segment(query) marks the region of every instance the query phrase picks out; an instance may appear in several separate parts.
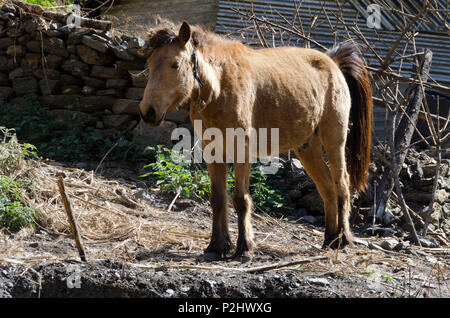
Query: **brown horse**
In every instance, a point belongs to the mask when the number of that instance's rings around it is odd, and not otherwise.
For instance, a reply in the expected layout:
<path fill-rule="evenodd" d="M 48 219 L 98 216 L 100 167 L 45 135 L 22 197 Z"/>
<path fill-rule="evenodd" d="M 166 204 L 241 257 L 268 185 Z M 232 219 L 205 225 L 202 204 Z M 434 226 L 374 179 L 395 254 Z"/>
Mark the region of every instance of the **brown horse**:
<path fill-rule="evenodd" d="M 226 39 L 185 22 L 178 28 L 166 22 L 151 31 L 146 45 L 140 53 L 148 58 L 149 79 L 140 106 L 141 118 L 148 124 L 159 125 L 167 112 L 182 105 L 190 107 L 191 120 L 202 120 L 203 127 L 217 127 L 225 134 L 226 128 L 256 128 L 279 128 L 279 153 L 293 149 L 314 182 L 324 202 L 325 218 L 325 233 L 324 246 L 336 247 L 351 243 L 352 235 L 349 225 L 350 199 L 351 192 L 365 190 L 369 166 L 372 114 L 372 100 L 370 84 L 364 63 L 353 44 L 345 43 L 330 50 L 325 54 L 313 49 L 286 47 L 254 50 L 236 41 Z M 213 212 L 212 236 L 203 256 L 208 260 L 215 260 L 226 257 L 232 247 L 228 229 L 226 182 L 227 164 L 218 162 L 207 164 L 212 186 L 210 200 Z M 252 202 L 249 192 L 249 178 L 251 166 L 246 155 L 246 163 L 234 162 L 235 184 L 233 203 L 238 216 L 238 237 L 234 257 L 244 259 L 251 257 L 254 246 L 250 217 Z M 324 161 L 322 147 L 325 151 L 329 164 Z M 203 131 L 198 131 L 198 135 L 203 136 Z M 209 142 L 204 139 L 203 146 Z"/>

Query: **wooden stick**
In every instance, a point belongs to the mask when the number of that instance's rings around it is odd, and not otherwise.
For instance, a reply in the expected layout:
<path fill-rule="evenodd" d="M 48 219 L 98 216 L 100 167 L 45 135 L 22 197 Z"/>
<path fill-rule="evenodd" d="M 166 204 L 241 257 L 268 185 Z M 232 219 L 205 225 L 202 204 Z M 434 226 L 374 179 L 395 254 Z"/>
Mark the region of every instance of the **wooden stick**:
<path fill-rule="evenodd" d="M 87 258 L 82 244 L 77 225 L 74 218 L 70 202 L 66 194 L 65 190 L 62 176 L 60 176 L 57 183 L 65 208 L 72 233 L 74 237 L 75 241 L 80 257 L 82 261 L 87 261 Z"/>
<path fill-rule="evenodd" d="M 189 269 L 219 271 L 231 272 L 252 273 L 259 273 L 271 270 L 297 265 L 309 263 L 316 261 L 328 259 L 328 256 L 319 256 L 317 257 L 311 257 L 311 258 L 293 261 L 288 262 L 284 262 L 273 264 L 255 267 L 246 268 L 234 267 L 216 266 L 182 265 L 166 265 L 160 266 L 150 265 L 146 265 L 131 263 L 126 263 L 131 266 L 140 268 L 145 269 L 153 269 L 157 270 L 166 269 Z"/>

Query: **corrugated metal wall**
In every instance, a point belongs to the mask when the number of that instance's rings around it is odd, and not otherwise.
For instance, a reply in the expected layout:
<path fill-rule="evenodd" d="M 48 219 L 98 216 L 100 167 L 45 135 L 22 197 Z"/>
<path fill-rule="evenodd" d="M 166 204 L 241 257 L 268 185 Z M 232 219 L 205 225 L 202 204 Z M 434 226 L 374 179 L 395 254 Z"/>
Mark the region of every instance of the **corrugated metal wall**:
<path fill-rule="evenodd" d="M 360 30 L 382 58 L 386 55 L 399 35 L 395 25 L 403 25 L 402 18 L 393 11 L 387 12 L 381 11 L 381 29 L 377 30 L 369 28 L 366 21 L 367 15 L 366 9 L 368 5 L 377 2 L 372 0 L 363 0 L 339 1 L 340 7 L 332 0 L 325 1 L 324 6 L 327 15 L 323 13 L 321 1 L 283 0 L 228 0 L 219 2 L 219 8 L 216 26 L 216 32 L 237 38 L 249 45 L 260 46 L 260 41 L 254 31 L 254 26 L 252 22 L 236 13 L 234 10 L 249 13 L 251 9 L 257 17 L 265 17 L 270 20 L 289 27 L 282 17 L 291 22 L 296 21 L 295 25 L 308 34 L 311 19 L 317 12 L 319 16 L 315 23 L 315 27 L 311 34 L 313 39 L 326 47 L 330 47 L 348 37 L 346 32 L 336 18 L 338 11 L 342 9 L 342 15 L 346 24 L 349 29 L 356 27 Z M 434 16 L 430 16 L 426 23 L 421 24 L 419 33 L 415 39 L 415 44 L 418 49 L 428 48 L 433 51 L 433 58 L 431 72 L 432 79 L 442 85 L 450 86 L 450 37 L 442 31 L 440 20 Z M 305 41 L 300 37 L 281 32 L 274 36 L 274 32 L 266 32 L 265 37 L 268 44 L 277 46 L 286 45 L 305 46 Z M 384 140 L 385 112 L 384 108 L 375 107 L 374 112 L 376 134 L 380 140 Z M 420 1 L 404 1 L 407 10 L 412 16 L 420 10 Z M 363 52 L 367 62 L 370 66 L 379 67 L 379 61 L 371 51 Z M 401 71 L 401 75 L 409 77 L 411 70 L 411 64 L 403 64 Z M 330 23 L 333 27 L 338 24 L 336 36 L 330 30 Z M 392 2 L 392 7 L 398 6 L 398 1 L 384 0 L 388 4 Z M 405 55 L 413 52 L 413 47 L 406 47 Z M 356 39 L 355 34 L 349 34 Z M 393 67 L 399 67 L 394 62 Z M 446 1 L 441 0 L 444 6 Z M 398 47 L 403 49 L 403 44 Z M 315 48 L 313 43 L 311 48 Z"/>

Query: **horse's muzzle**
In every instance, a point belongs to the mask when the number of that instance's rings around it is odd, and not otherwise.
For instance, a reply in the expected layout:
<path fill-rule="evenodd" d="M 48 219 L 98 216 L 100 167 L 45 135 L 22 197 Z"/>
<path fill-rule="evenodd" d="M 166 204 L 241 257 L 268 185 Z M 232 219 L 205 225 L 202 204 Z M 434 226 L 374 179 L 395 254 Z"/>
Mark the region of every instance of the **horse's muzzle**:
<path fill-rule="evenodd" d="M 151 107 L 149 107 L 147 111 L 148 112 L 142 113 L 141 109 L 139 109 L 139 113 L 142 120 L 146 123 L 152 125 L 157 125 L 159 124 L 159 120 L 158 123 L 156 119 L 156 114 L 155 110 Z"/>

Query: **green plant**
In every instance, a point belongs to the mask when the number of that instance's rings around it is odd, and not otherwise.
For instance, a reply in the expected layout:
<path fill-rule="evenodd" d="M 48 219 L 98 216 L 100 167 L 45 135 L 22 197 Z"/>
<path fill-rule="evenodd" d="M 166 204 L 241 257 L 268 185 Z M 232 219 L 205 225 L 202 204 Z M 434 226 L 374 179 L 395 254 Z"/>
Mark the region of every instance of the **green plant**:
<path fill-rule="evenodd" d="M 22 199 L 19 193 L 20 184 L 12 180 L 6 176 L 0 176 L 0 228 L 5 227 L 14 232 L 19 230 L 23 227 L 35 224 L 38 218 L 34 207 L 27 206 L 22 203 Z"/>
<path fill-rule="evenodd" d="M 3 135 L 0 145 L 0 172 L 4 174 L 12 174 L 20 168 L 22 160 L 24 156 L 37 156 L 36 147 L 28 143 L 20 144 L 17 139 L 14 129 L 9 129 L 5 127 L 0 126 L 0 136 Z"/>
<path fill-rule="evenodd" d="M 162 190 L 165 192 L 176 194 L 180 189 L 182 196 L 188 197 L 192 194 L 201 198 L 208 198 L 210 193 L 210 181 L 208 173 L 204 163 L 195 165 L 193 164 L 182 163 L 183 153 L 175 153 L 171 150 L 160 145 L 156 147 L 146 147 L 155 154 L 154 162 L 144 166 L 143 169 L 150 169 L 152 170 L 141 175 L 141 177 L 151 177 Z M 261 171 L 259 164 L 255 164 L 252 170 L 250 178 L 250 191 L 255 205 L 268 212 L 278 211 L 286 204 L 287 200 L 282 194 L 280 189 L 275 188 L 270 177 Z M 227 177 L 227 185 L 228 191 L 232 194 L 233 190 L 234 176 L 234 172 L 231 168 Z"/>
<path fill-rule="evenodd" d="M 36 145 L 39 150 L 40 155 L 59 161 L 71 162 L 80 161 L 99 161 L 114 145 L 114 148 L 108 156 L 108 160 L 121 161 L 132 161 L 137 159 L 140 155 L 141 142 L 137 140 L 133 140 L 132 132 L 128 131 L 118 136 L 109 136 L 103 137 L 96 133 L 93 128 L 77 118 L 75 113 L 71 120 L 67 122 L 56 121 L 52 111 L 45 105 L 40 105 L 36 95 L 29 95 L 24 97 L 25 104 L 19 106 L 10 104 L 0 101 L 0 123 L 8 123 L 9 127 L 14 127 L 20 140 Z M 67 105 L 66 109 L 71 109 L 74 105 Z"/>
<path fill-rule="evenodd" d="M 54 7 L 59 5 L 53 0 L 26 0 L 26 2 L 33 4 L 39 5 L 47 7 Z"/>
<path fill-rule="evenodd" d="M 20 144 L 15 134 L 14 129 L 8 129 L 4 127 L 0 127 L 0 219 L 0 228 L 6 227 L 12 231 L 17 231 L 23 227 L 30 224 L 34 224 L 38 217 L 34 207 L 23 204 L 23 200 L 20 194 L 20 189 L 27 191 L 31 190 L 33 182 L 33 178 L 29 174 L 30 170 L 24 160 L 25 156 L 35 155 L 36 148 L 30 144 Z M 10 178 L 14 174 L 18 179 L 20 176 L 20 182 Z"/>
<path fill-rule="evenodd" d="M 189 164 L 182 163 L 182 153 L 177 153 L 158 144 L 157 148 L 153 147 L 148 147 L 145 149 L 155 152 L 155 162 L 149 164 L 144 166 L 143 169 L 149 168 L 153 171 L 142 174 L 141 177 L 145 177 L 150 176 L 154 178 L 156 182 L 164 192 L 173 193 L 177 193 L 180 189 L 182 196 L 188 197 L 192 194 L 202 198 L 208 197 L 209 193 L 209 186 L 210 180 L 207 171 L 202 169 L 197 169 L 189 166 Z"/>

